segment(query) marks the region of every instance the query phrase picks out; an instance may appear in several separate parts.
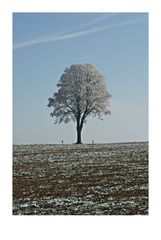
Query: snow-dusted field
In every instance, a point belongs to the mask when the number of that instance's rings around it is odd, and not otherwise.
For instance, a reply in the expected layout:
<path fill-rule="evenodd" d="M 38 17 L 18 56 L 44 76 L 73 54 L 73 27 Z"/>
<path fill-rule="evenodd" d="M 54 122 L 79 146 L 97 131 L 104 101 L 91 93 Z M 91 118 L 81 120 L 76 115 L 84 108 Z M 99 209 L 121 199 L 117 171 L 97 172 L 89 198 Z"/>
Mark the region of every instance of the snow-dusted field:
<path fill-rule="evenodd" d="M 65 145 L 13 145 L 13 214 L 17 215 L 105 215 L 148 214 L 148 142 L 140 143 L 101 144 Z"/>

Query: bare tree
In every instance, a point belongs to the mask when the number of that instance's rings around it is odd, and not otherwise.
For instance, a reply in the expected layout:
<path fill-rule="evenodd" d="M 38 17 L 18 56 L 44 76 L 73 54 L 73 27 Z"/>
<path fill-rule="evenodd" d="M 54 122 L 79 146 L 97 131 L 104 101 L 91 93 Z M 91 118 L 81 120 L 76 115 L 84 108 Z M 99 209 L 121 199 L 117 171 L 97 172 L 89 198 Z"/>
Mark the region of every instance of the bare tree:
<path fill-rule="evenodd" d="M 58 91 L 53 94 L 53 98 L 48 98 L 49 102 L 48 107 L 53 107 L 54 109 L 51 116 L 56 118 L 55 123 L 59 123 L 63 122 L 67 123 L 68 121 L 72 120 L 76 122 L 77 137 L 77 144 L 81 144 L 81 132 L 84 124 L 88 116 L 96 116 L 101 119 L 103 114 L 106 115 L 110 114 L 109 105 L 109 100 L 111 96 L 109 92 L 107 91 L 104 77 L 99 73 L 94 65 L 88 64 L 77 64 L 69 66 L 71 68 L 66 68 L 59 81 L 57 85 Z"/>

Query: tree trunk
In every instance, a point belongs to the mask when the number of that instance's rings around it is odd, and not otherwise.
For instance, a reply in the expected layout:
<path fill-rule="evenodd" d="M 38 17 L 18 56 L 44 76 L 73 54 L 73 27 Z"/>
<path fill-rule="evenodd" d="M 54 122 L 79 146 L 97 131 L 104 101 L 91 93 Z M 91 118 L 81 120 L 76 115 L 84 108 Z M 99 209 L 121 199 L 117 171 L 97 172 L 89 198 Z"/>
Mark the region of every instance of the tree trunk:
<path fill-rule="evenodd" d="M 81 135 L 82 127 L 81 126 L 77 126 L 77 140 L 76 144 L 82 144 L 81 139 Z"/>

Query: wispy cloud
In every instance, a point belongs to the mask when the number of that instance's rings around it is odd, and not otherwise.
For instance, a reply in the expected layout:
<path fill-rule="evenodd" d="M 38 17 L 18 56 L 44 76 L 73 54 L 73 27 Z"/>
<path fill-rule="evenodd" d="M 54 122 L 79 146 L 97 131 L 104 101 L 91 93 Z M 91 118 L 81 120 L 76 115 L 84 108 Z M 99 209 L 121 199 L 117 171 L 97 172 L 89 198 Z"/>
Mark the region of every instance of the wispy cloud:
<path fill-rule="evenodd" d="M 14 49 L 18 49 L 28 47 L 30 46 L 39 44 L 44 43 L 52 42 L 60 40 L 64 40 L 66 39 L 73 38 L 88 34 L 93 33 L 90 30 L 86 31 L 81 30 L 98 24 L 108 19 L 117 15 L 119 14 L 110 13 L 112 14 L 104 14 L 96 18 L 88 23 L 82 25 L 78 27 L 70 29 L 63 31 L 58 32 L 54 34 L 44 35 L 46 36 L 41 36 L 37 38 L 30 40 L 24 41 L 19 43 L 15 43 L 14 45 Z"/>
<path fill-rule="evenodd" d="M 106 25 L 96 27 L 95 25 L 99 23 L 99 24 L 108 19 L 118 14 L 111 15 L 107 15 L 107 14 L 96 19 L 89 23 L 78 28 L 66 30 L 67 31 L 63 31 L 53 34 L 42 36 L 41 37 L 26 41 L 14 44 L 14 50 L 24 48 L 35 45 L 46 43 L 59 41 L 77 38 L 83 36 L 98 32 L 121 27 L 131 24 L 139 23 L 143 21 L 145 21 L 145 19 L 141 18 L 140 19 L 126 20 L 121 21 L 112 23 L 106 23 Z M 90 25 L 90 29 L 89 27 Z"/>
<path fill-rule="evenodd" d="M 106 14 L 103 14 L 97 18 L 86 24 L 85 26 L 90 26 L 95 25 L 99 23 L 99 24 L 108 19 L 110 19 L 119 15 L 121 14 L 119 13 L 110 13 Z"/>
<path fill-rule="evenodd" d="M 80 57 L 80 60 L 83 61 L 87 61 L 92 59 L 94 57 L 92 56 L 84 56 Z"/>

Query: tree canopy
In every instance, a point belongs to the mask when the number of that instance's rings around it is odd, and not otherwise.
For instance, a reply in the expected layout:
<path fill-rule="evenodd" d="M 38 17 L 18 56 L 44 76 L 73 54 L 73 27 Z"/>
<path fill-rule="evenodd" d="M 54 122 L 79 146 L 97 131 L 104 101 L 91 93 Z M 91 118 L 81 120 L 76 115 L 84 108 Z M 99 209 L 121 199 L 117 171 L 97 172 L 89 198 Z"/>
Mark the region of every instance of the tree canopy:
<path fill-rule="evenodd" d="M 77 143 L 81 143 L 81 132 L 83 125 L 86 120 L 87 116 L 93 116 L 102 119 L 102 115 L 107 115 L 111 113 L 109 107 L 109 99 L 111 98 L 111 94 L 107 91 L 106 87 L 105 78 L 98 71 L 94 65 L 90 64 L 75 64 L 70 66 L 70 68 L 66 68 L 61 76 L 59 81 L 57 85 L 58 91 L 53 94 L 53 97 L 48 99 L 49 100 L 48 107 L 53 107 L 54 109 L 50 116 L 55 117 L 55 123 L 59 123 L 64 122 L 66 123 L 71 120 L 76 121 L 77 125 Z"/>

